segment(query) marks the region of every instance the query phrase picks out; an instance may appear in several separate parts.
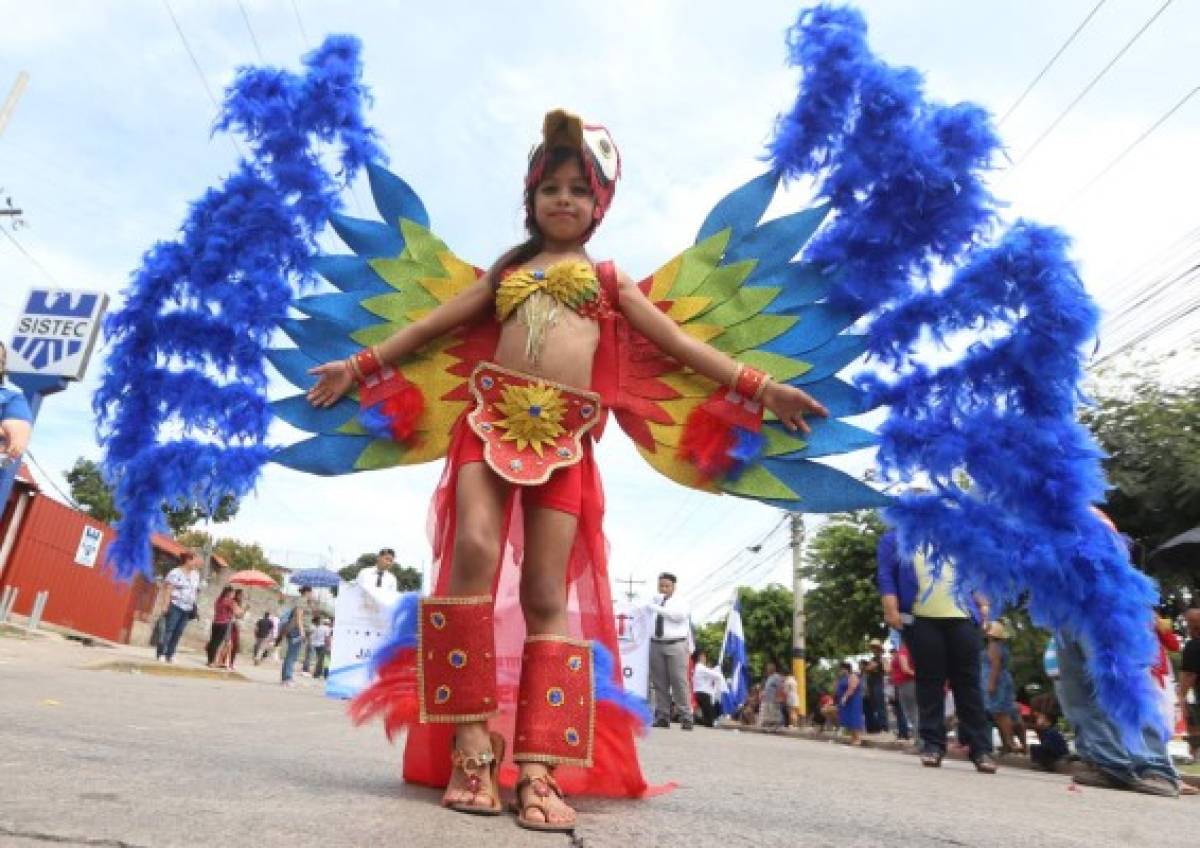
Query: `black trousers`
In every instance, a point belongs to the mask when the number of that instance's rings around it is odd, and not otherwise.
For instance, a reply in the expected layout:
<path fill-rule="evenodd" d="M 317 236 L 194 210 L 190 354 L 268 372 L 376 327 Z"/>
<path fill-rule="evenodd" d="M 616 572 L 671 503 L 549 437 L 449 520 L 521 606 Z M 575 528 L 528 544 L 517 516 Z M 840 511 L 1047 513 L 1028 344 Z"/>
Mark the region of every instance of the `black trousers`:
<path fill-rule="evenodd" d="M 696 692 L 695 696 L 699 710 L 699 714 L 695 719 L 701 724 L 708 727 L 713 727 L 718 714 L 718 706 L 714 701 L 711 695 L 701 692 Z"/>
<path fill-rule="evenodd" d="M 210 639 L 207 644 L 206 648 L 208 663 L 210 665 L 214 663 L 217 652 L 229 633 L 229 623 L 220 624 L 214 623 L 211 630 Z"/>
<path fill-rule="evenodd" d="M 915 668 L 917 697 L 919 713 L 919 738 L 923 750 L 945 753 L 946 747 L 945 701 L 944 690 L 948 681 L 953 694 L 958 725 L 959 741 L 967 745 L 972 760 L 992 752 L 990 728 L 982 700 L 980 667 L 981 635 L 978 627 L 971 618 L 944 619 L 916 617 L 913 624 L 905 628 L 904 638 L 909 647 Z"/>

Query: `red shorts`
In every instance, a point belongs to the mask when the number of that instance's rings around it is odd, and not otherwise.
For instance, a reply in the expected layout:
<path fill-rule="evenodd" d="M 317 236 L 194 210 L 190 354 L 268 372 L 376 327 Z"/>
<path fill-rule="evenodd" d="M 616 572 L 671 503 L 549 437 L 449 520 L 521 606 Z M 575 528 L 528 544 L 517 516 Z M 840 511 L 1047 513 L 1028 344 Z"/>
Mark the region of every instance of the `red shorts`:
<path fill-rule="evenodd" d="M 552 509 L 578 516 L 582 509 L 584 478 L 583 462 L 556 469 L 543 484 L 518 487 L 524 508 L 539 507 Z M 467 431 L 463 435 L 457 459 L 460 466 L 475 462 L 484 462 L 484 442 L 469 428 L 463 428 Z M 592 448 L 590 438 L 583 441 L 585 456 L 589 456 Z"/>

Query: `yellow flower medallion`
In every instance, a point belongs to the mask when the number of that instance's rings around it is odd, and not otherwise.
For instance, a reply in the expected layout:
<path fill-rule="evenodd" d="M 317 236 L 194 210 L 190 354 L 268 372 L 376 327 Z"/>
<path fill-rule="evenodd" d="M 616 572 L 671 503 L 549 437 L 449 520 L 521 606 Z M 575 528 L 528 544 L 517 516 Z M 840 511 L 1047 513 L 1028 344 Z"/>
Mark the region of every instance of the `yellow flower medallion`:
<path fill-rule="evenodd" d="M 543 455 L 543 448 L 554 444 L 557 438 L 566 432 L 562 424 L 567 408 L 559 389 L 540 383 L 523 386 L 505 386 L 502 391 L 502 399 L 494 405 L 505 417 L 495 422 L 495 426 L 505 430 L 502 440 L 515 442 L 518 451 L 523 451 L 528 447 L 533 449 L 539 457 Z"/>

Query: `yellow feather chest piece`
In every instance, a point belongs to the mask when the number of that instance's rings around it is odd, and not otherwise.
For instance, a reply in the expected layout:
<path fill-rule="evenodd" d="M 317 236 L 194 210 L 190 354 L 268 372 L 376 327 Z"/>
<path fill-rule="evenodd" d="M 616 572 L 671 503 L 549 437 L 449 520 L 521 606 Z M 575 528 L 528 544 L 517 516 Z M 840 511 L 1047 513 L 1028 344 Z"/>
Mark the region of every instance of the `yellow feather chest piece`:
<path fill-rule="evenodd" d="M 497 287 L 495 298 L 497 319 L 504 322 L 516 311 L 527 329 L 526 356 L 531 363 L 537 363 L 540 358 L 548 330 L 555 324 L 560 306 L 565 306 L 583 317 L 598 321 L 612 313 L 593 267 L 585 261 L 569 260 L 556 263 L 543 270 L 521 269 L 503 278 Z"/>
<path fill-rule="evenodd" d="M 568 260 L 554 264 L 543 270 L 521 269 L 507 276 L 499 282 L 496 293 L 496 312 L 499 320 L 505 320 L 535 293 L 541 293 L 577 312 L 590 302 L 596 300 L 599 294 L 599 281 L 591 265 L 585 262 Z"/>

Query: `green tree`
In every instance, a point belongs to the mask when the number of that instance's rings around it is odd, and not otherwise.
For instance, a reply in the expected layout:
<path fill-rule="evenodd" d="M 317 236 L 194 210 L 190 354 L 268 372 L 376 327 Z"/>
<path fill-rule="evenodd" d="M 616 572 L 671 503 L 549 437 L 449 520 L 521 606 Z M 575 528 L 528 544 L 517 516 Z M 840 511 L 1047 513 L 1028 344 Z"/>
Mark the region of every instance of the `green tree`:
<path fill-rule="evenodd" d="M 725 619 L 718 619 L 696 627 L 695 632 L 696 649 L 704 651 L 709 659 L 710 664 L 716 663 L 720 656 L 723 643 L 726 625 Z"/>
<path fill-rule="evenodd" d="M 422 585 L 422 576 L 420 571 L 414 567 L 401 565 L 397 563 L 391 567 L 390 571 L 396 578 L 399 591 L 419 591 Z M 361 569 L 375 566 L 377 554 L 368 552 L 359 555 L 355 562 L 340 569 L 338 573 L 342 580 L 353 583 Z"/>
<path fill-rule="evenodd" d="M 811 663 L 822 659 L 837 660 L 865 652 L 870 638 L 883 638 L 886 634 L 876 580 L 876 549 L 886 527 L 875 511 L 861 511 L 853 513 L 836 515 L 815 534 L 803 576 L 817 585 L 805 593 L 805 605 L 808 637 L 805 650 Z"/>
<path fill-rule="evenodd" d="M 790 663 L 792 643 L 793 605 L 793 594 L 791 590 L 777 584 L 772 584 L 762 589 L 740 588 L 739 593 L 743 629 L 746 645 L 747 656 L 753 680 L 757 681 L 761 679 L 767 661 L 774 661 L 784 668 Z"/>
<path fill-rule="evenodd" d="M 80 457 L 65 474 L 74 501 L 86 509 L 88 514 L 100 521 L 110 524 L 120 520 L 120 514 L 115 505 L 112 489 L 104 479 L 99 463 Z M 186 501 L 181 500 L 171 504 L 164 503 L 162 507 L 164 518 L 173 535 L 177 536 L 190 528 L 207 515 L 202 508 Z M 238 511 L 238 500 L 231 495 L 225 495 L 220 501 L 216 510 L 210 518 L 213 523 L 224 523 L 233 518 Z"/>
<path fill-rule="evenodd" d="M 228 566 L 231 573 L 244 570 L 258 570 L 267 573 L 279 582 L 286 578 L 286 570 L 271 562 L 260 545 L 256 543 L 248 543 L 228 537 L 214 540 L 210 535 L 202 531 L 193 531 L 182 532 L 176 539 L 181 544 L 202 553 L 206 550 L 219 557 Z"/>
<path fill-rule="evenodd" d="M 1103 507 L 1120 529 L 1135 539 L 1135 558 L 1162 586 L 1164 593 L 1173 594 L 1183 587 L 1200 594 L 1200 570 L 1146 562 L 1146 554 L 1170 538 L 1200 524 L 1200 379 L 1176 387 L 1162 382 L 1153 363 L 1136 373 L 1111 377 L 1093 392 L 1094 404 L 1081 410 L 1081 420 L 1091 430 L 1106 453 L 1105 468 L 1112 487 Z"/>

